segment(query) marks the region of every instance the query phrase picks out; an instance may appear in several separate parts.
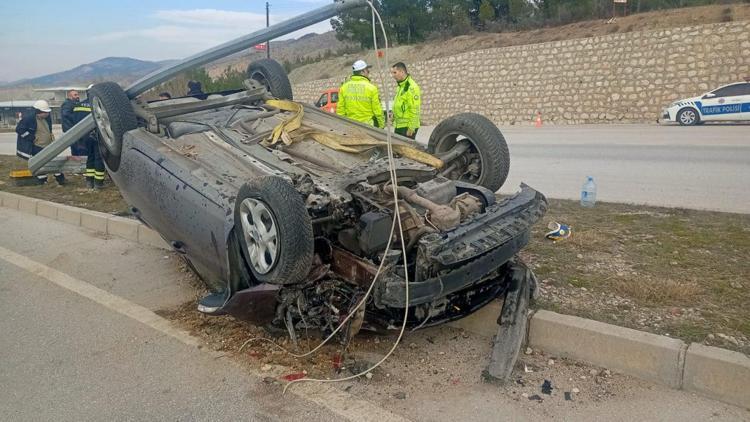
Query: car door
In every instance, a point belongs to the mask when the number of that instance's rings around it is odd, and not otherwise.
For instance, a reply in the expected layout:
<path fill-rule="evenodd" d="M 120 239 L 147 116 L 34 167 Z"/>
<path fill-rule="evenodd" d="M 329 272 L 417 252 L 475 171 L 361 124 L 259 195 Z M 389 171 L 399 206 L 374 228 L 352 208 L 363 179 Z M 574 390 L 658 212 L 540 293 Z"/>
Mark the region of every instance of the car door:
<path fill-rule="evenodd" d="M 735 104 L 735 103 L 740 105 L 740 109 L 739 120 L 750 120 L 750 82 L 742 84 L 738 84 L 737 93 L 732 99 L 732 103 Z"/>
<path fill-rule="evenodd" d="M 704 95 L 701 101 L 701 110 L 702 120 L 707 121 L 720 121 L 739 120 L 743 119 L 743 99 L 747 100 L 748 94 L 744 95 L 750 83 L 738 83 L 722 87 Z"/>

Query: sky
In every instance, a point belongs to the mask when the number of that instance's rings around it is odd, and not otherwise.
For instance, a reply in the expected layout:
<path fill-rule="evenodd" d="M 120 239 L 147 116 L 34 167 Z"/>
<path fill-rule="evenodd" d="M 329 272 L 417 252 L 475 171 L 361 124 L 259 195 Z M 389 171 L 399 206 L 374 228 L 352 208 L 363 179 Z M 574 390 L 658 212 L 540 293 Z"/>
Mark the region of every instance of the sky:
<path fill-rule="evenodd" d="M 232 39 L 265 27 L 265 1 L 255 0 L 173 0 L 151 1 L 141 0 L 101 1 L 0 0 L 0 14 L 3 18 L 3 24 L 0 28 L 0 81 L 11 81 L 39 76 L 62 71 L 107 57 L 130 57 L 143 60 L 180 59 Z M 272 24 L 331 3 L 331 0 L 269 0 Z M 329 22 L 325 21 L 282 38 L 295 38 L 310 32 L 322 33 L 331 30 Z"/>

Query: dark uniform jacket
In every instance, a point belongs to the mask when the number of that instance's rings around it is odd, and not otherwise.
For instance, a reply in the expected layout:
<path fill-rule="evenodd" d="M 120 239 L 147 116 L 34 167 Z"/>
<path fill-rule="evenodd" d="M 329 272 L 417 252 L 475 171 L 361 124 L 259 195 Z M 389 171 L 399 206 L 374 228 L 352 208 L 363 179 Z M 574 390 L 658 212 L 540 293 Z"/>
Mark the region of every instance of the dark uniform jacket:
<path fill-rule="evenodd" d="M 61 107 L 62 130 L 65 132 L 74 126 L 84 118 L 91 113 L 91 108 L 88 103 L 75 101 L 66 98 Z M 83 156 L 87 155 L 86 141 L 90 135 L 81 138 L 71 145 L 71 154 L 75 156 Z"/>
<path fill-rule="evenodd" d="M 17 125 L 15 130 L 17 134 L 17 156 L 18 156 L 24 159 L 28 159 L 43 149 L 33 143 L 36 137 L 37 125 L 36 112 L 32 111 L 27 113 Z M 51 115 L 48 115 L 46 119 L 50 132 L 52 131 L 52 124 Z"/>

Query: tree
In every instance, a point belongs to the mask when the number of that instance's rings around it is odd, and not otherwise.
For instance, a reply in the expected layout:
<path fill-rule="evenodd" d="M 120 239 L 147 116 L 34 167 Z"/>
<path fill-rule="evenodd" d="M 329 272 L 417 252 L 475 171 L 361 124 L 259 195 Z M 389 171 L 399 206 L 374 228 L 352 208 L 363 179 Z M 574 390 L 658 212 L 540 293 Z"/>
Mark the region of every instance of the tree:
<path fill-rule="evenodd" d="M 489 22 L 495 20 L 495 10 L 491 3 L 487 0 L 483 0 L 479 7 L 478 17 L 481 24 L 484 25 Z"/>
<path fill-rule="evenodd" d="M 380 0 L 373 2 L 381 15 L 390 43 L 407 44 L 423 40 L 430 31 L 434 29 L 430 12 L 430 0 Z M 367 8 L 357 8 L 343 13 L 338 17 L 331 20 L 331 24 L 335 31 L 337 39 L 356 42 L 363 48 L 372 48 L 373 44 L 372 31 L 372 18 L 371 11 Z M 378 26 L 376 33 L 379 45 L 385 45 Z"/>

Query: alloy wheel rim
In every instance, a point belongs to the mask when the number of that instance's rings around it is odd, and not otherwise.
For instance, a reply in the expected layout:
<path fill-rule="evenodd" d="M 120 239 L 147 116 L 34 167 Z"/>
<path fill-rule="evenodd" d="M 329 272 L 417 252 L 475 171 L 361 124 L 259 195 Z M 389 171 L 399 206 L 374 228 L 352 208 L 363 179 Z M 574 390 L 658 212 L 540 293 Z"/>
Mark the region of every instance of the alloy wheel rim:
<path fill-rule="evenodd" d="M 274 217 L 267 206 L 262 201 L 252 198 L 245 198 L 240 205 L 240 215 L 243 234 L 245 241 L 247 255 L 254 270 L 260 274 L 266 274 L 272 270 L 278 259 L 278 228 Z"/>
<path fill-rule="evenodd" d="M 682 123 L 687 124 L 692 124 L 695 120 L 695 113 L 691 110 L 685 110 L 681 115 L 681 119 Z"/>
<path fill-rule="evenodd" d="M 93 102 L 93 113 L 95 121 L 107 149 L 107 150 L 111 152 L 115 150 L 114 139 L 114 135 L 111 126 L 111 121 L 99 97 L 94 97 Z"/>

